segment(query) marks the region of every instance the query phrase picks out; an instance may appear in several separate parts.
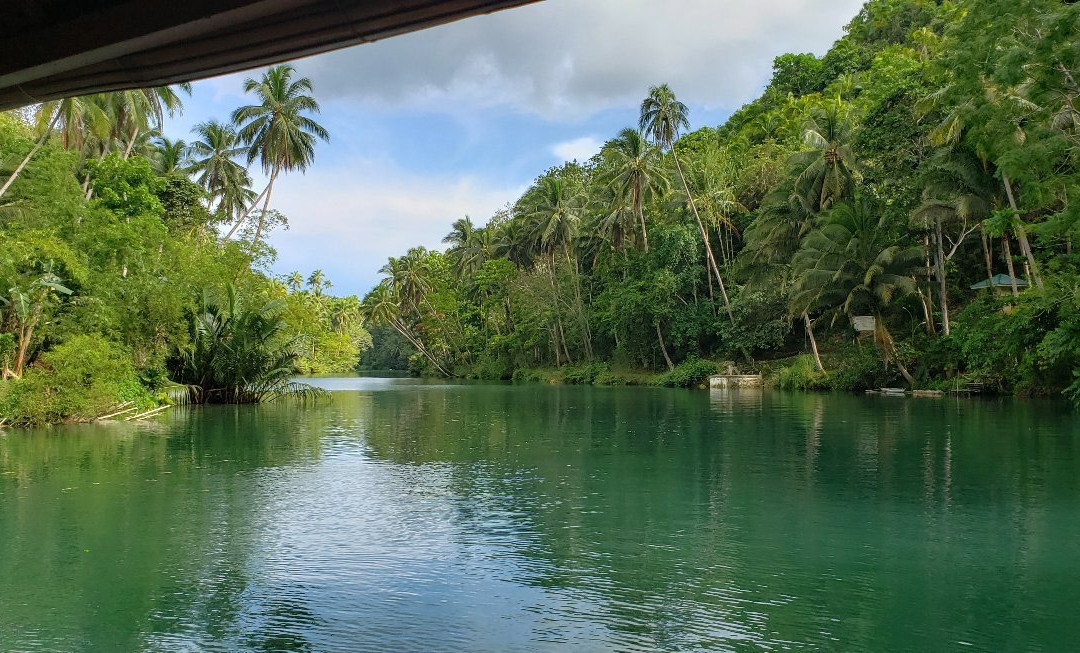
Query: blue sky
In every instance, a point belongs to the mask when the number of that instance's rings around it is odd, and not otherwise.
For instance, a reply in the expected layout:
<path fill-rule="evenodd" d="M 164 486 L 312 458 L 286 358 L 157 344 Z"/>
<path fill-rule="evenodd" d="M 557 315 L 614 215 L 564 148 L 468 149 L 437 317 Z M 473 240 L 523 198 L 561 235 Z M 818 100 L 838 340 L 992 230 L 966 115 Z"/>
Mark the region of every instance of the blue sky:
<path fill-rule="evenodd" d="M 272 234 L 270 241 L 280 254 L 274 273 L 323 269 L 333 282 L 335 294 L 363 294 L 378 281 L 378 270 L 387 259 L 415 245 L 441 248 L 441 239 L 455 219 L 467 214 L 482 224 L 499 208 L 514 200 L 540 172 L 565 160 L 592 156 L 603 141 L 636 121 L 638 104 L 650 85 L 667 82 L 690 108 L 692 126 L 715 125 L 760 92 L 768 80 L 773 57 L 784 52 L 825 52 L 860 6 L 860 0 L 671 0 L 544 0 L 544 2 L 294 62 L 300 73 L 312 78 L 322 110 L 319 120 L 331 132 L 331 142 L 319 146 L 313 168 L 281 178 L 275 187 L 272 205 L 289 217 L 290 229 Z M 242 80 L 254 72 L 195 82 L 183 115 L 171 121 L 166 130 L 172 138 L 188 138 L 192 125 L 211 118 L 223 119 L 244 102 Z"/>

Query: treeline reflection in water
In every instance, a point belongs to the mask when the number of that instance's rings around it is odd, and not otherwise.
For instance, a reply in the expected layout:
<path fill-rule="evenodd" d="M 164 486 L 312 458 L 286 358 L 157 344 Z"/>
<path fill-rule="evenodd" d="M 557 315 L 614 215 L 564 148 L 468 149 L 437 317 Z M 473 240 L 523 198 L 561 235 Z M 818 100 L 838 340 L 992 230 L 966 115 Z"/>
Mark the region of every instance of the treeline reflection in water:
<path fill-rule="evenodd" d="M 1072 643 L 1070 617 L 1080 590 L 1070 579 L 1080 556 L 1080 434 L 1067 408 L 1049 403 L 899 399 L 747 392 L 730 394 L 637 388 L 459 385 L 371 379 L 331 382 L 347 388 L 328 405 L 305 407 L 290 404 L 178 411 L 157 423 L 63 428 L 0 437 L 0 649 L 118 649 L 369 650 L 654 650 L 789 647 L 857 649 L 948 648 L 969 644 L 986 649 L 1062 650 Z"/>

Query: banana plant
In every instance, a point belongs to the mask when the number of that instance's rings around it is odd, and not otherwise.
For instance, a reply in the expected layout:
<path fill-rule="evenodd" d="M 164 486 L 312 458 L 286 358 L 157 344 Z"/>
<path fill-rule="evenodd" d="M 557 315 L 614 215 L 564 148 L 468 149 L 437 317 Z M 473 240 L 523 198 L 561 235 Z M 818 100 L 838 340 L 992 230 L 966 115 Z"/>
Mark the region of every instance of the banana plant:
<path fill-rule="evenodd" d="M 17 343 L 13 365 L 10 369 L 5 365 L 2 371 L 3 378 L 21 378 L 35 329 L 40 323 L 47 306 L 60 301 L 62 297 L 72 295 L 72 290 L 63 285 L 63 280 L 52 272 L 48 271 L 24 286 L 15 286 L 10 288 L 6 297 L 0 298 L 0 305 L 10 311 L 11 320 L 14 326 Z"/>

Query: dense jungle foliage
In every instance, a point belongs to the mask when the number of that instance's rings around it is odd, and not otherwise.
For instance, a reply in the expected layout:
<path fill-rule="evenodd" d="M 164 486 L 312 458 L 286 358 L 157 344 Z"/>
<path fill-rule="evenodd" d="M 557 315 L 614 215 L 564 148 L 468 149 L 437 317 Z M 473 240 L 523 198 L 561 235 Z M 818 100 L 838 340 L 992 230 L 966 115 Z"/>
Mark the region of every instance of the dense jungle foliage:
<path fill-rule="evenodd" d="M 415 248 L 386 263 L 384 281 L 363 299 L 366 320 L 392 329 L 415 349 L 411 362 L 416 371 L 493 378 L 558 378 L 566 382 L 634 383 L 634 370 L 673 370 L 677 382 L 696 383 L 719 363 L 772 371 L 783 386 L 809 388 L 854 389 L 899 385 L 933 388 L 985 388 L 1027 394 L 1080 394 L 1080 260 L 1072 247 L 1080 232 L 1080 5 L 1059 0 L 870 0 L 826 55 L 788 54 L 776 58 L 773 77 L 762 95 L 718 126 L 689 131 L 687 109 L 666 85 L 652 88 L 641 106 L 640 121 L 611 138 L 593 158 L 549 169 L 515 202 L 480 226 L 467 217 L 452 224 L 446 253 Z"/>
<path fill-rule="evenodd" d="M 282 65 L 245 84 L 254 104 L 239 108 L 228 121 L 199 124 L 192 144 L 160 137 L 163 120 L 181 110 L 182 89 L 159 88 L 67 99 L 0 116 L 0 423 L 30 424 L 91 419 L 120 411 L 131 416 L 173 397 L 199 402 L 240 402 L 304 390 L 287 382 L 296 373 L 352 371 L 370 340 L 360 321 L 358 297 L 330 297 L 330 283 L 321 271 L 275 279 L 266 272 L 275 255 L 263 240 L 269 229 L 288 225 L 269 203 L 274 181 L 280 174 L 305 168 L 313 159 L 315 142 L 327 135 L 312 117 L 318 110 L 307 79 L 296 79 L 291 68 Z M 247 165 L 258 161 L 270 181 L 261 194 L 254 193 Z"/>

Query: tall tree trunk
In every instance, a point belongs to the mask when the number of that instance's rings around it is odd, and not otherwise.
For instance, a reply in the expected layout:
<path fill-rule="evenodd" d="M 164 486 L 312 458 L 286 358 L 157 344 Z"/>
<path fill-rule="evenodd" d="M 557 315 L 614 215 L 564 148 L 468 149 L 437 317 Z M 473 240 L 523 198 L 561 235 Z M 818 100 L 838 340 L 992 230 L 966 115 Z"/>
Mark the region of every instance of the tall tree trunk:
<path fill-rule="evenodd" d="M 731 323 L 735 323 L 733 312 L 723 279 L 715 260 L 708 235 L 700 216 L 682 170 L 681 165 L 674 144 L 671 147 L 677 171 L 685 191 L 704 243 L 708 263 L 716 277 Z"/>
<path fill-rule="evenodd" d="M 555 311 L 556 321 L 558 332 L 562 342 L 563 351 L 567 360 L 567 364 L 572 364 L 573 362 L 568 350 L 565 333 L 561 316 L 561 311 L 559 305 L 559 291 L 557 279 L 556 257 L 553 251 L 550 261 L 551 266 L 550 271 L 551 272 L 550 279 L 553 296 L 553 307 Z"/>
<path fill-rule="evenodd" d="M 237 217 L 230 231 L 224 236 L 223 240 L 227 241 L 231 238 L 251 213 L 263 199 L 270 190 L 270 183 L 268 183 L 260 194 L 253 200 L 251 204 L 241 215 Z"/>
<path fill-rule="evenodd" d="M 132 132 L 128 141 L 126 144 L 125 149 L 122 156 L 123 160 L 127 160 L 130 156 L 136 142 L 139 132 L 137 128 L 132 131 Z"/>
<path fill-rule="evenodd" d="M 662 331 L 658 320 L 655 325 L 656 332 L 661 350 L 667 366 L 670 372 L 675 367 L 668 353 L 662 334 Z"/>
<path fill-rule="evenodd" d="M 253 258 L 255 250 L 261 235 L 265 223 L 265 219 L 272 194 L 272 189 L 280 168 L 276 166 L 271 175 L 268 185 L 263 207 L 258 219 L 257 228 L 251 243 L 248 254 L 249 259 Z"/>
<path fill-rule="evenodd" d="M 639 219 L 642 231 L 644 253 L 649 253 L 649 244 L 647 232 L 647 228 L 644 216 L 644 211 L 639 209 L 638 214 Z"/>
<path fill-rule="evenodd" d="M 551 333 L 553 346 L 556 359 L 556 366 L 557 368 L 561 367 L 561 353 L 559 343 L 557 328 L 554 324 L 551 324 L 549 328 Z"/>
<path fill-rule="evenodd" d="M 0 189 L 0 198 L 6 193 L 17 178 L 33 157 L 45 143 L 52 132 L 60 116 L 60 112 L 58 109 L 53 116 L 47 128 L 35 143 L 27 154 L 5 182 Z"/>
<path fill-rule="evenodd" d="M 896 349 L 895 344 L 891 335 L 885 326 L 881 314 L 879 313 L 875 315 L 875 338 L 878 342 L 881 348 L 884 362 L 887 368 L 890 361 L 894 362 L 903 377 L 911 387 L 914 387 L 915 381 L 900 358 Z"/>
<path fill-rule="evenodd" d="M 925 255 L 925 272 L 927 276 L 927 288 L 925 294 L 920 287 L 918 291 L 920 302 L 924 310 L 924 314 L 927 334 L 932 336 L 937 334 L 936 324 L 933 314 L 933 305 L 932 300 L 933 292 L 933 280 L 936 274 L 935 268 L 931 265 L 931 252 L 933 248 L 931 242 L 930 236 L 925 236 L 923 240 Z"/>
<path fill-rule="evenodd" d="M 634 210 L 639 220 L 642 234 L 644 252 L 648 254 L 649 247 L 646 222 L 644 216 L 642 192 L 640 188 L 635 186 L 633 190 L 633 197 L 632 202 Z"/>
<path fill-rule="evenodd" d="M 1011 183 L 1007 175 L 1003 173 L 1002 176 L 1010 206 L 1016 214 L 1017 221 L 1014 228 L 1022 253 L 1026 257 L 1031 272 L 1031 276 L 1038 288 L 1043 288 L 1043 283 L 1025 230 L 1020 219 L 1018 206 L 1015 199 Z"/>
<path fill-rule="evenodd" d="M 591 339 L 591 331 L 585 314 L 580 285 L 580 276 L 576 259 L 572 258 L 570 252 L 569 247 L 567 244 L 564 248 L 565 255 L 574 272 L 574 282 L 575 300 L 580 324 L 583 331 L 583 342 L 585 346 L 586 355 L 587 359 L 591 361 L 593 357 L 593 353 Z"/>
<path fill-rule="evenodd" d="M 825 369 L 821 360 L 815 336 L 812 327 L 812 323 L 808 315 L 808 312 L 804 310 L 802 314 L 807 335 L 810 341 L 813 355 L 816 366 L 818 370 L 824 372 Z"/>
<path fill-rule="evenodd" d="M 449 377 L 453 376 L 441 365 L 430 351 L 402 325 L 395 320 L 390 320 L 391 325 L 404 337 L 423 355 L 445 376 Z"/>
<path fill-rule="evenodd" d="M 939 295 L 942 313 L 942 320 L 943 332 L 946 337 L 950 336 L 950 324 L 948 302 L 944 253 L 942 241 L 943 238 L 941 221 L 940 216 L 935 219 L 935 243 L 936 275 L 939 285 Z"/>
<path fill-rule="evenodd" d="M 983 253 L 988 276 L 987 278 L 990 285 L 990 289 L 993 290 L 993 277 L 992 254 L 990 248 L 989 241 L 984 227 L 980 223 L 980 234 Z"/>
<path fill-rule="evenodd" d="M 1003 234 L 1002 239 L 1004 257 L 1006 261 L 1012 292 L 1014 296 L 1019 296 L 1018 287 L 1016 281 L 1016 277 L 1010 243 L 1007 234 Z M 992 279 L 991 281 L 991 291 L 994 290 Z"/>

